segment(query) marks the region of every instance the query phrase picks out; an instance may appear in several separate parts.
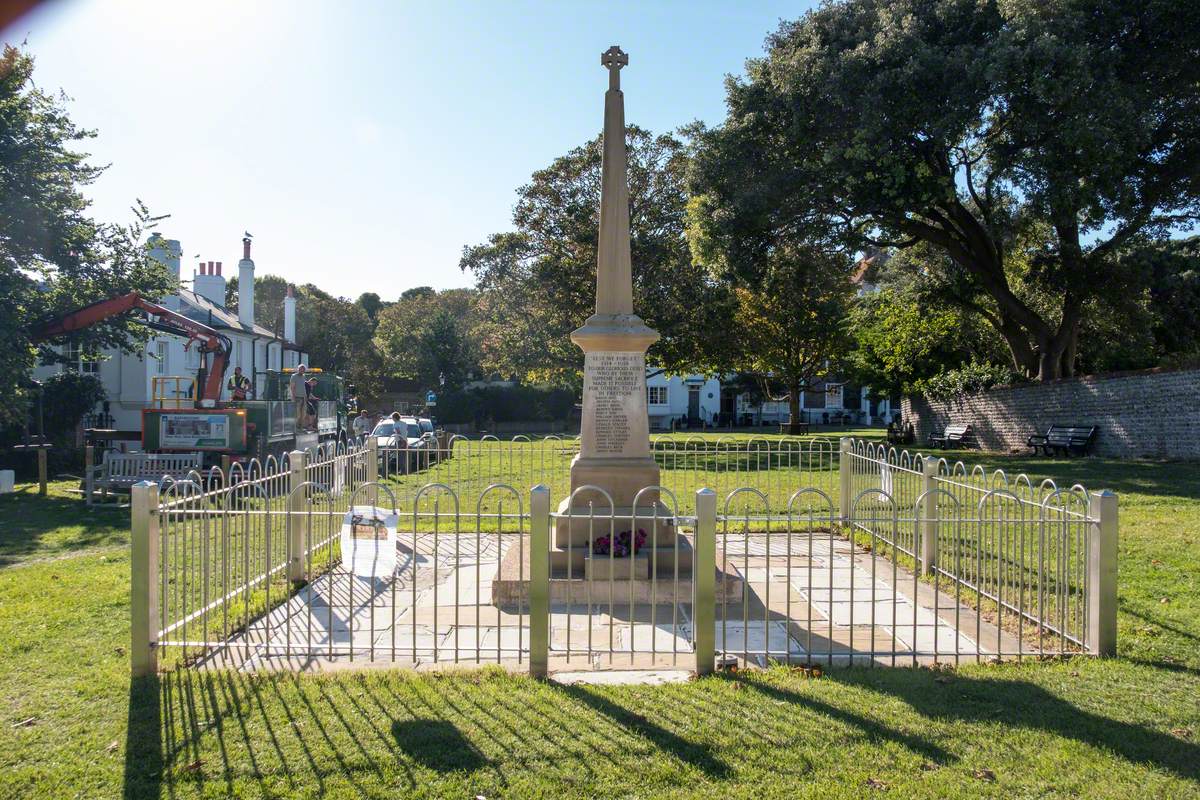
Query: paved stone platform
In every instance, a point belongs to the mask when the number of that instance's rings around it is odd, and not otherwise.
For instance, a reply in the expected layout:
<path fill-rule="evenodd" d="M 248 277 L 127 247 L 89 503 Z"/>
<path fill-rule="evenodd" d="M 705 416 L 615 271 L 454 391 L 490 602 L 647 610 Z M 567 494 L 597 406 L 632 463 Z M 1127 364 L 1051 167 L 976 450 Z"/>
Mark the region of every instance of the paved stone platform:
<path fill-rule="evenodd" d="M 245 670 L 281 668 L 323 670 L 378 663 L 419 668 L 496 663 L 524 670 L 529 651 L 529 607 L 524 602 L 494 604 L 491 587 L 508 550 L 518 545 L 516 534 L 424 534 L 399 536 L 397 569 L 393 580 L 362 580 L 339 568 L 318 577 L 230 642 L 227 650 L 207 660 L 211 664 L 233 664 Z M 936 660 L 991 658 L 996 651 L 1015 651 L 1015 641 L 966 607 L 889 561 L 827 534 L 771 533 L 721 537 L 722 559 L 745 578 L 741 596 L 717 601 L 715 634 L 717 650 L 747 666 L 765 665 L 769 659 L 797 663 L 927 663 Z M 566 671 L 690 668 L 694 667 L 692 597 L 666 580 L 657 590 L 658 604 L 623 600 L 619 587 L 611 604 L 605 591 L 592 603 L 551 603 L 551 668 Z"/>

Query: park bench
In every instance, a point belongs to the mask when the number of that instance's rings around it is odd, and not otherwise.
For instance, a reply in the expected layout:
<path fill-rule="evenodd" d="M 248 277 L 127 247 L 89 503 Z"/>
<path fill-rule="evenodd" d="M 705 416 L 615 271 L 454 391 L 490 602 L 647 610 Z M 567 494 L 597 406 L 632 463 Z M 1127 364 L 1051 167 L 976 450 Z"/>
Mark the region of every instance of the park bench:
<path fill-rule="evenodd" d="M 1040 450 L 1047 457 L 1059 452 L 1065 455 L 1086 455 L 1094 442 L 1099 427 L 1092 426 L 1050 425 L 1045 434 L 1034 434 L 1028 438 L 1027 443 L 1036 455 Z"/>
<path fill-rule="evenodd" d="M 887 429 L 886 440 L 888 444 L 897 445 L 903 445 L 912 444 L 915 439 L 915 431 L 912 423 L 903 424 L 899 422 L 888 423 Z"/>
<path fill-rule="evenodd" d="M 931 435 L 928 440 L 931 447 L 946 449 L 953 447 L 965 446 L 971 433 L 971 428 L 969 424 L 949 424 L 941 435 L 935 434 Z"/>
<path fill-rule="evenodd" d="M 142 481 L 161 482 L 165 476 L 175 480 L 184 480 L 192 470 L 198 471 L 202 470 L 202 457 L 200 453 L 189 453 L 183 454 L 127 453 L 111 450 L 105 453 L 101 464 L 90 467 L 85 474 L 85 500 L 88 505 L 93 505 L 96 491 L 100 490 L 102 499 L 107 499 L 109 492 L 130 490 L 133 485 Z"/>

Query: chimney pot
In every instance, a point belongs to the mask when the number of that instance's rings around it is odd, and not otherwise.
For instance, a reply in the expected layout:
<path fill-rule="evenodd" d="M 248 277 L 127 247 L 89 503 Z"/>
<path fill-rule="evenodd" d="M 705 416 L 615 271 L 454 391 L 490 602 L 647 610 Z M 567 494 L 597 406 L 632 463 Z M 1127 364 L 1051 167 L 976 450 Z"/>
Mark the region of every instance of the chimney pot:
<path fill-rule="evenodd" d="M 251 253 L 251 240 L 248 238 L 243 238 L 243 258 L 247 260 L 251 258 L 250 251 Z"/>
<path fill-rule="evenodd" d="M 222 262 L 217 261 L 216 264 L 216 275 L 218 276 L 222 275 Z"/>

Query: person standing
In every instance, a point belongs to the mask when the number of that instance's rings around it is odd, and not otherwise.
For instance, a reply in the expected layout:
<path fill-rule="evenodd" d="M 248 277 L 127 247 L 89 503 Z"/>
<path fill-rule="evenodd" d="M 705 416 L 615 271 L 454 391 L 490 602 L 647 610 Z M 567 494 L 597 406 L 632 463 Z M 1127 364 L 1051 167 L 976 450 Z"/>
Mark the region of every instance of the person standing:
<path fill-rule="evenodd" d="M 303 430 L 307 408 L 306 387 L 305 377 L 306 367 L 302 362 L 296 368 L 289 380 L 289 395 L 294 405 L 294 414 L 296 422 L 296 431 L 299 432 Z"/>
<path fill-rule="evenodd" d="M 362 411 L 353 417 L 352 428 L 353 433 L 356 438 L 361 438 L 367 433 L 368 423 L 366 411 Z"/>
<path fill-rule="evenodd" d="M 250 380 L 243 375 L 241 366 L 235 367 L 233 376 L 228 380 L 228 388 L 231 393 L 231 400 L 238 401 L 243 401 L 247 399 L 251 388 Z"/>

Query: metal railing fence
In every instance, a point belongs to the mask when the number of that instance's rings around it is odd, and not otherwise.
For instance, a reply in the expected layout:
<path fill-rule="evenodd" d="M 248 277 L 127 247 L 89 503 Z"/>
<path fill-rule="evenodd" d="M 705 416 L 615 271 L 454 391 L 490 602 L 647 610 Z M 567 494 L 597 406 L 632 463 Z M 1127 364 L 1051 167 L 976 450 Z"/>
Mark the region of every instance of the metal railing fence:
<path fill-rule="evenodd" d="M 556 437 L 470 440 L 454 437 L 418 456 L 367 442 L 319 449 L 135 487 L 133 499 L 134 672 L 165 663 L 309 663 L 319 659 L 517 663 L 543 674 L 549 665 L 692 664 L 701 673 L 720 663 L 907 663 L 1112 652 L 1115 641 L 1116 497 L 993 471 L 853 440 L 667 440 L 653 443 L 661 484 L 643 489 L 632 515 L 619 515 L 602 487 L 570 487 L 570 465 L 578 441 Z M 391 508 L 399 516 L 396 571 L 365 583 L 342 564 L 341 527 L 347 510 L 364 506 Z M 584 491 L 594 502 L 551 511 L 550 498 L 573 499 Z"/>

